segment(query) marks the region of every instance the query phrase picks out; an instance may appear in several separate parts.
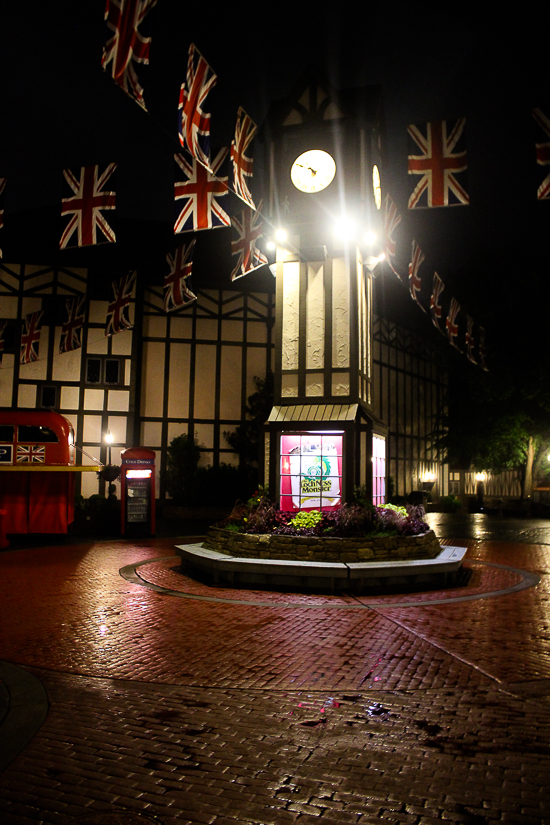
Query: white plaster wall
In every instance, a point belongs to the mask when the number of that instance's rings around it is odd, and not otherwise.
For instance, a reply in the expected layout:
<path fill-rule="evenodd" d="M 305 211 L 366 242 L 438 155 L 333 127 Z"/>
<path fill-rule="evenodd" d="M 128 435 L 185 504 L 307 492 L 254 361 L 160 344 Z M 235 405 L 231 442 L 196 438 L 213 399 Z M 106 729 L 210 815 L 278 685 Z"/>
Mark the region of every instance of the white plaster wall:
<path fill-rule="evenodd" d="M 15 356 L 12 354 L 4 354 L 2 360 L 2 364 L 0 368 L 0 406 L 11 407 L 13 400 L 13 383 Z"/>
<path fill-rule="evenodd" d="M 142 415 L 150 417 L 162 417 L 162 406 L 164 378 L 164 359 L 165 345 L 162 343 L 148 342 L 144 342 L 143 351 L 143 364 L 142 368 L 143 384 L 147 389 L 142 394 Z M 154 387 L 154 392 L 150 389 Z"/>
<path fill-rule="evenodd" d="M 215 417 L 215 386 L 216 364 L 216 346 L 202 345 L 198 344 L 196 348 L 195 381 L 194 417 L 212 419 Z"/>
<path fill-rule="evenodd" d="M 241 377 L 242 347 L 225 346 L 222 350 L 221 355 L 220 400 L 220 418 L 225 419 L 241 419 Z"/>
<path fill-rule="evenodd" d="M 324 274 L 324 268 L 322 264 L 308 266 L 307 279 L 306 320 L 306 369 L 323 369 L 324 363 L 325 333 L 324 290 L 323 278 Z M 317 395 L 322 394 L 322 392 L 307 393 Z"/>
<path fill-rule="evenodd" d="M 333 259 L 332 300 L 332 368 L 349 367 L 350 351 L 350 291 L 348 261 L 343 257 Z"/>
<path fill-rule="evenodd" d="M 170 348 L 169 390 L 168 393 L 168 416 L 186 418 L 189 413 L 189 382 L 190 360 L 190 345 L 174 343 Z M 146 386 L 148 395 L 151 391 L 149 381 Z M 159 412 L 154 414 L 159 416 L 163 413 Z M 158 399 L 160 405 L 162 399 Z M 164 364 L 162 368 L 164 371 Z"/>
<path fill-rule="evenodd" d="M 299 262 L 288 262 L 284 264 L 283 275 L 283 308 L 282 331 L 282 370 L 292 370 L 298 368 L 299 328 L 299 282 L 300 266 Z"/>

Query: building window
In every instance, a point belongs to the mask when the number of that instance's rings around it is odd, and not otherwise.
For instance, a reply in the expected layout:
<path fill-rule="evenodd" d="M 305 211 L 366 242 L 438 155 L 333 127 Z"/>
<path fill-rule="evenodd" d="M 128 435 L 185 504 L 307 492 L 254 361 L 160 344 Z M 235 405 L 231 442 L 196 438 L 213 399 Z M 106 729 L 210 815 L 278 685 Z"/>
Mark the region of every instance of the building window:
<path fill-rule="evenodd" d="M 342 466 L 343 434 L 306 432 L 297 434 L 281 434 L 280 477 L 280 509 L 286 511 L 311 510 L 311 509 L 332 510 L 340 505 L 342 496 Z"/>
<path fill-rule="evenodd" d="M 460 495 L 460 472 L 451 472 L 449 475 L 449 494 L 456 496 Z"/>
<path fill-rule="evenodd" d="M 88 357 L 86 361 L 86 383 L 91 384 L 99 384 L 118 385 L 122 384 L 122 380 L 123 372 L 121 359 L 113 357 L 100 357 Z"/>
<path fill-rule="evenodd" d="M 38 390 L 38 407 L 44 409 L 56 409 L 58 405 L 58 388 L 55 386 L 41 385 Z"/>
<path fill-rule="evenodd" d="M 373 481 L 373 505 L 378 506 L 385 503 L 385 494 L 386 458 L 385 439 L 376 435 L 373 436 L 372 455 Z"/>

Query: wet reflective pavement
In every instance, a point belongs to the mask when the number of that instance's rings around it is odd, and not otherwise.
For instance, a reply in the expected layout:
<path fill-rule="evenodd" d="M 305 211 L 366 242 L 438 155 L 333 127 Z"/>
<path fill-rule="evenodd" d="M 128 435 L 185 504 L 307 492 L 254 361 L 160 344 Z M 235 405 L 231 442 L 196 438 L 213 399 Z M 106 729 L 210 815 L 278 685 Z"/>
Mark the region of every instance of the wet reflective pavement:
<path fill-rule="evenodd" d="M 427 513 L 426 520 L 438 536 L 451 536 L 462 539 L 467 539 L 521 542 L 539 544 L 550 544 L 550 519 L 531 519 L 480 513 L 476 514 L 463 514 Z"/>
<path fill-rule="evenodd" d="M 131 825 L 326 823 L 550 823 L 550 522 L 432 514 L 428 518 L 444 543 L 467 546 L 468 583 L 453 590 L 357 597 L 213 588 L 180 575 L 172 549 L 184 536 L 131 542 L 118 540 L 7 550 L 0 554 L 0 658 L 10 665 L 0 665 L 0 752 L 8 730 L 12 751 L 0 765 L 0 824 Z M 24 719 L 26 680 L 44 685 L 48 702 L 38 694 Z M 132 569 L 136 578 L 120 573 Z"/>

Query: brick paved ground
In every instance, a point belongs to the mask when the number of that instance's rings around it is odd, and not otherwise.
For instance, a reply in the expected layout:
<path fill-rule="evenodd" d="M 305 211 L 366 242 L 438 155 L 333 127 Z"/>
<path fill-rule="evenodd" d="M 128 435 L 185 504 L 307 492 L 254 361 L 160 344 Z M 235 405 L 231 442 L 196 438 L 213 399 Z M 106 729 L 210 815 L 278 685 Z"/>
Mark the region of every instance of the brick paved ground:
<path fill-rule="evenodd" d="M 172 553 L 175 540 L 170 538 L 136 543 L 117 541 L 11 551 L 0 554 L 0 658 L 41 679 L 51 704 L 45 721 L 0 777 L 0 825 L 35 823 L 129 825 L 318 823 L 482 823 L 489 822 L 550 823 L 550 545 L 448 540 L 468 547 L 469 584 L 461 590 L 355 598 L 214 589 L 179 576 Z M 180 592 L 169 596 L 126 580 L 118 573 L 122 567 L 156 559 L 136 569 L 144 581 Z M 507 594 L 523 579 L 518 567 L 540 576 L 540 584 Z M 0 722 L 6 718 L 7 690 L 0 683 Z"/>

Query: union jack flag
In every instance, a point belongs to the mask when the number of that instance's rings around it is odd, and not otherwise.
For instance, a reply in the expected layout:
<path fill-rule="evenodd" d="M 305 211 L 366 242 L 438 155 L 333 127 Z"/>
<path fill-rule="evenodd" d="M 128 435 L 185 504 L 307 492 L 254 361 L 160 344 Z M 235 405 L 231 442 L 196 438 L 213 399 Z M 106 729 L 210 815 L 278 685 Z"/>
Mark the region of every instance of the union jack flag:
<path fill-rule="evenodd" d="M 110 73 L 117 84 L 146 110 L 143 94 L 143 89 L 139 82 L 136 68 L 136 64 L 148 64 L 151 38 L 145 38 L 139 32 L 139 26 L 151 8 L 156 4 L 157 0 L 106 0 L 104 19 L 108 28 L 112 33 L 103 50 L 102 63 L 102 68 L 107 71 L 110 63 Z"/>
<path fill-rule="evenodd" d="M 413 240 L 412 245 L 411 262 L 409 263 L 408 272 L 410 293 L 412 298 L 425 313 L 427 311 L 421 303 L 417 293 L 421 291 L 421 279 L 418 275 L 418 271 L 421 264 L 425 259 L 425 257 L 416 240 Z"/>
<path fill-rule="evenodd" d="M 168 312 L 173 309 L 184 307 L 198 298 L 191 290 L 190 278 L 192 270 L 192 256 L 196 242 L 194 238 L 188 245 L 183 245 L 177 249 L 174 256 L 167 254 L 167 260 L 171 271 L 164 277 L 164 311 Z"/>
<path fill-rule="evenodd" d="M 181 84 L 178 112 L 178 128 L 180 143 L 193 156 L 206 166 L 210 167 L 210 115 L 203 111 L 202 106 L 208 94 L 215 85 L 217 78 L 209 65 L 195 46 L 191 43 L 189 51 L 186 84 Z"/>
<path fill-rule="evenodd" d="M 440 332 L 442 332 L 439 322 L 439 320 L 442 316 L 442 308 L 440 302 L 440 298 L 441 294 L 444 289 L 444 284 L 443 282 L 436 272 L 434 272 L 433 280 L 432 293 L 430 300 L 430 311 L 433 323 Z"/>
<path fill-rule="evenodd" d="M 5 192 L 6 178 L 0 178 L 0 229 L 2 229 L 4 224 L 4 206 Z M 2 251 L 0 248 L 0 259 L 2 256 Z"/>
<path fill-rule="evenodd" d="M 456 343 L 455 340 L 458 334 L 458 325 L 456 321 L 456 317 L 460 311 L 460 306 L 454 297 L 451 300 L 449 311 L 446 320 L 446 325 L 447 335 L 451 344 L 456 348 L 460 349 Z"/>
<path fill-rule="evenodd" d="M 84 321 L 84 312 L 86 295 L 71 297 L 66 299 L 66 306 L 67 318 L 62 326 L 59 352 L 60 354 L 76 350 L 82 347 L 82 332 Z"/>
<path fill-rule="evenodd" d="M 60 248 L 79 247 L 116 241 L 116 237 L 112 228 L 105 218 L 104 211 L 115 209 L 115 192 L 103 190 L 116 169 L 116 163 L 111 163 L 101 173 L 99 165 L 80 168 L 77 172 L 69 169 L 63 171 L 64 178 L 74 195 L 62 199 L 61 218 L 68 217 L 68 221 L 60 239 Z"/>
<path fill-rule="evenodd" d="M 394 234 L 397 227 L 401 222 L 402 218 L 388 192 L 385 197 L 384 220 L 384 225 L 383 229 L 384 233 L 385 245 L 384 250 L 385 258 L 393 272 L 400 277 L 392 262 L 396 254 L 396 242 Z"/>
<path fill-rule="evenodd" d="M 16 463 L 45 463 L 45 446 L 28 446 L 18 445 L 16 455 Z"/>
<path fill-rule="evenodd" d="M 21 339 L 20 364 L 27 364 L 38 360 L 39 354 L 39 346 L 41 325 L 43 314 L 43 310 L 28 314 L 24 318 Z"/>
<path fill-rule="evenodd" d="M 232 281 L 267 263 L 267 257 L 256 247 L 256 242 L 263 234 L 263 226 L 260 216 L 262 204 L 261 202 L 257 213 L 247 208 L 241 212 L 239 217 L 233 217 L 231 223 L 237 237 L 231 243 L 231 251 L 233 256 L 237 256 L 237 263 L 231 274 Z"/>
<path fill-rule="evenodd" d="M 473 351 L 475 345 L 475 341 L 473 333 L 473 327 L 474 323 L 473 319 L 469 316 L 467 316 L 467 330 L 465 336 L 465 342 L 467 350 L 467 358 L 474 364 L 478 364 L 474 356 Z"/>
<path fill-rule="evenodd" d="M 421 177 L 416 184 L 412 179 L 413 189 L 408 202 L 408 208 L 435 207 L 469 203 L 469 197 L 465 188 L 467 169 L 467 151 L 463 148 L 466 119 L 462 118 L 455 122 L 447 121 L 428 122 L 422 126 L 408 125 L 409 142 L 408 175 Z"/>
<path fill-rule="evenodd" d="M 4 351 L 5 341 L 5 333 L 7 326 L 7 321 L 0 321 L 0 368 L 2 365 L 2 360 Z"/>
<path fill-rule="evenodd" d="M 132 290 L 136 276 L 136 271 L 130 271 L 118 281 L 112 281 L 113 297 L 113 301 L 109 303 L 106 324 L 105 335 L 108 336 L 119 333 L 125 329 L 129 329 L 133 326 L 129 317 L 129 308 Z"/>
<path fill-rule="evenodd" d="M 479 347 L 478 352 L 481 366 L 483 370 L 487 372 L 489 371 L 486 362 L 486 357 L 485 334 L 485 329 L 479 326 Z"/>
<path fill-rule="evenodd" d="M 536 108 L 533 111 L 533 116 L 538 128 L 538 136 L 543 138 L 543 142 L 536 142 L 536 155 L 537 165 L 542 166 L 550 166 L 550 139 L 550 120 L 540 109 Z M 548 174 L 539 186 L 537 190 L 537 199 L 545 199 L 550 198 L 550 174 Z"/>
<path fill-rule="evenodd" d="M 253 160 L 245 154 L 249 147 L 254 137 L 257 127 L 251 119 L 241 107 L 239 107 L 237 119 L 234 139 L 231 144 L 231 159 L 233 166 L 233 186 L 236 194 L 253 208 L 255 208 L 254 203 L 246 182 L 246 177 L 251 177 L 253 169 Z"/>
<path fill-rule="evenodd" d="M 174 233 L 180 233 L 224 227 L 231 225 L 229 216 L 222 207 L 220 201 L 228 195 L 227 177 L 217 177 L 220 169 L 228 154 L 226 147 L 220 151 L 213 162 L 210 170 L 194 158 L 187 160 L 180 154 L 174 155 L 178 170 L 183 176 L 183 180 L 175 181 L 174 194 L 176 205 L 176 218 L 174 226 Z"/>

